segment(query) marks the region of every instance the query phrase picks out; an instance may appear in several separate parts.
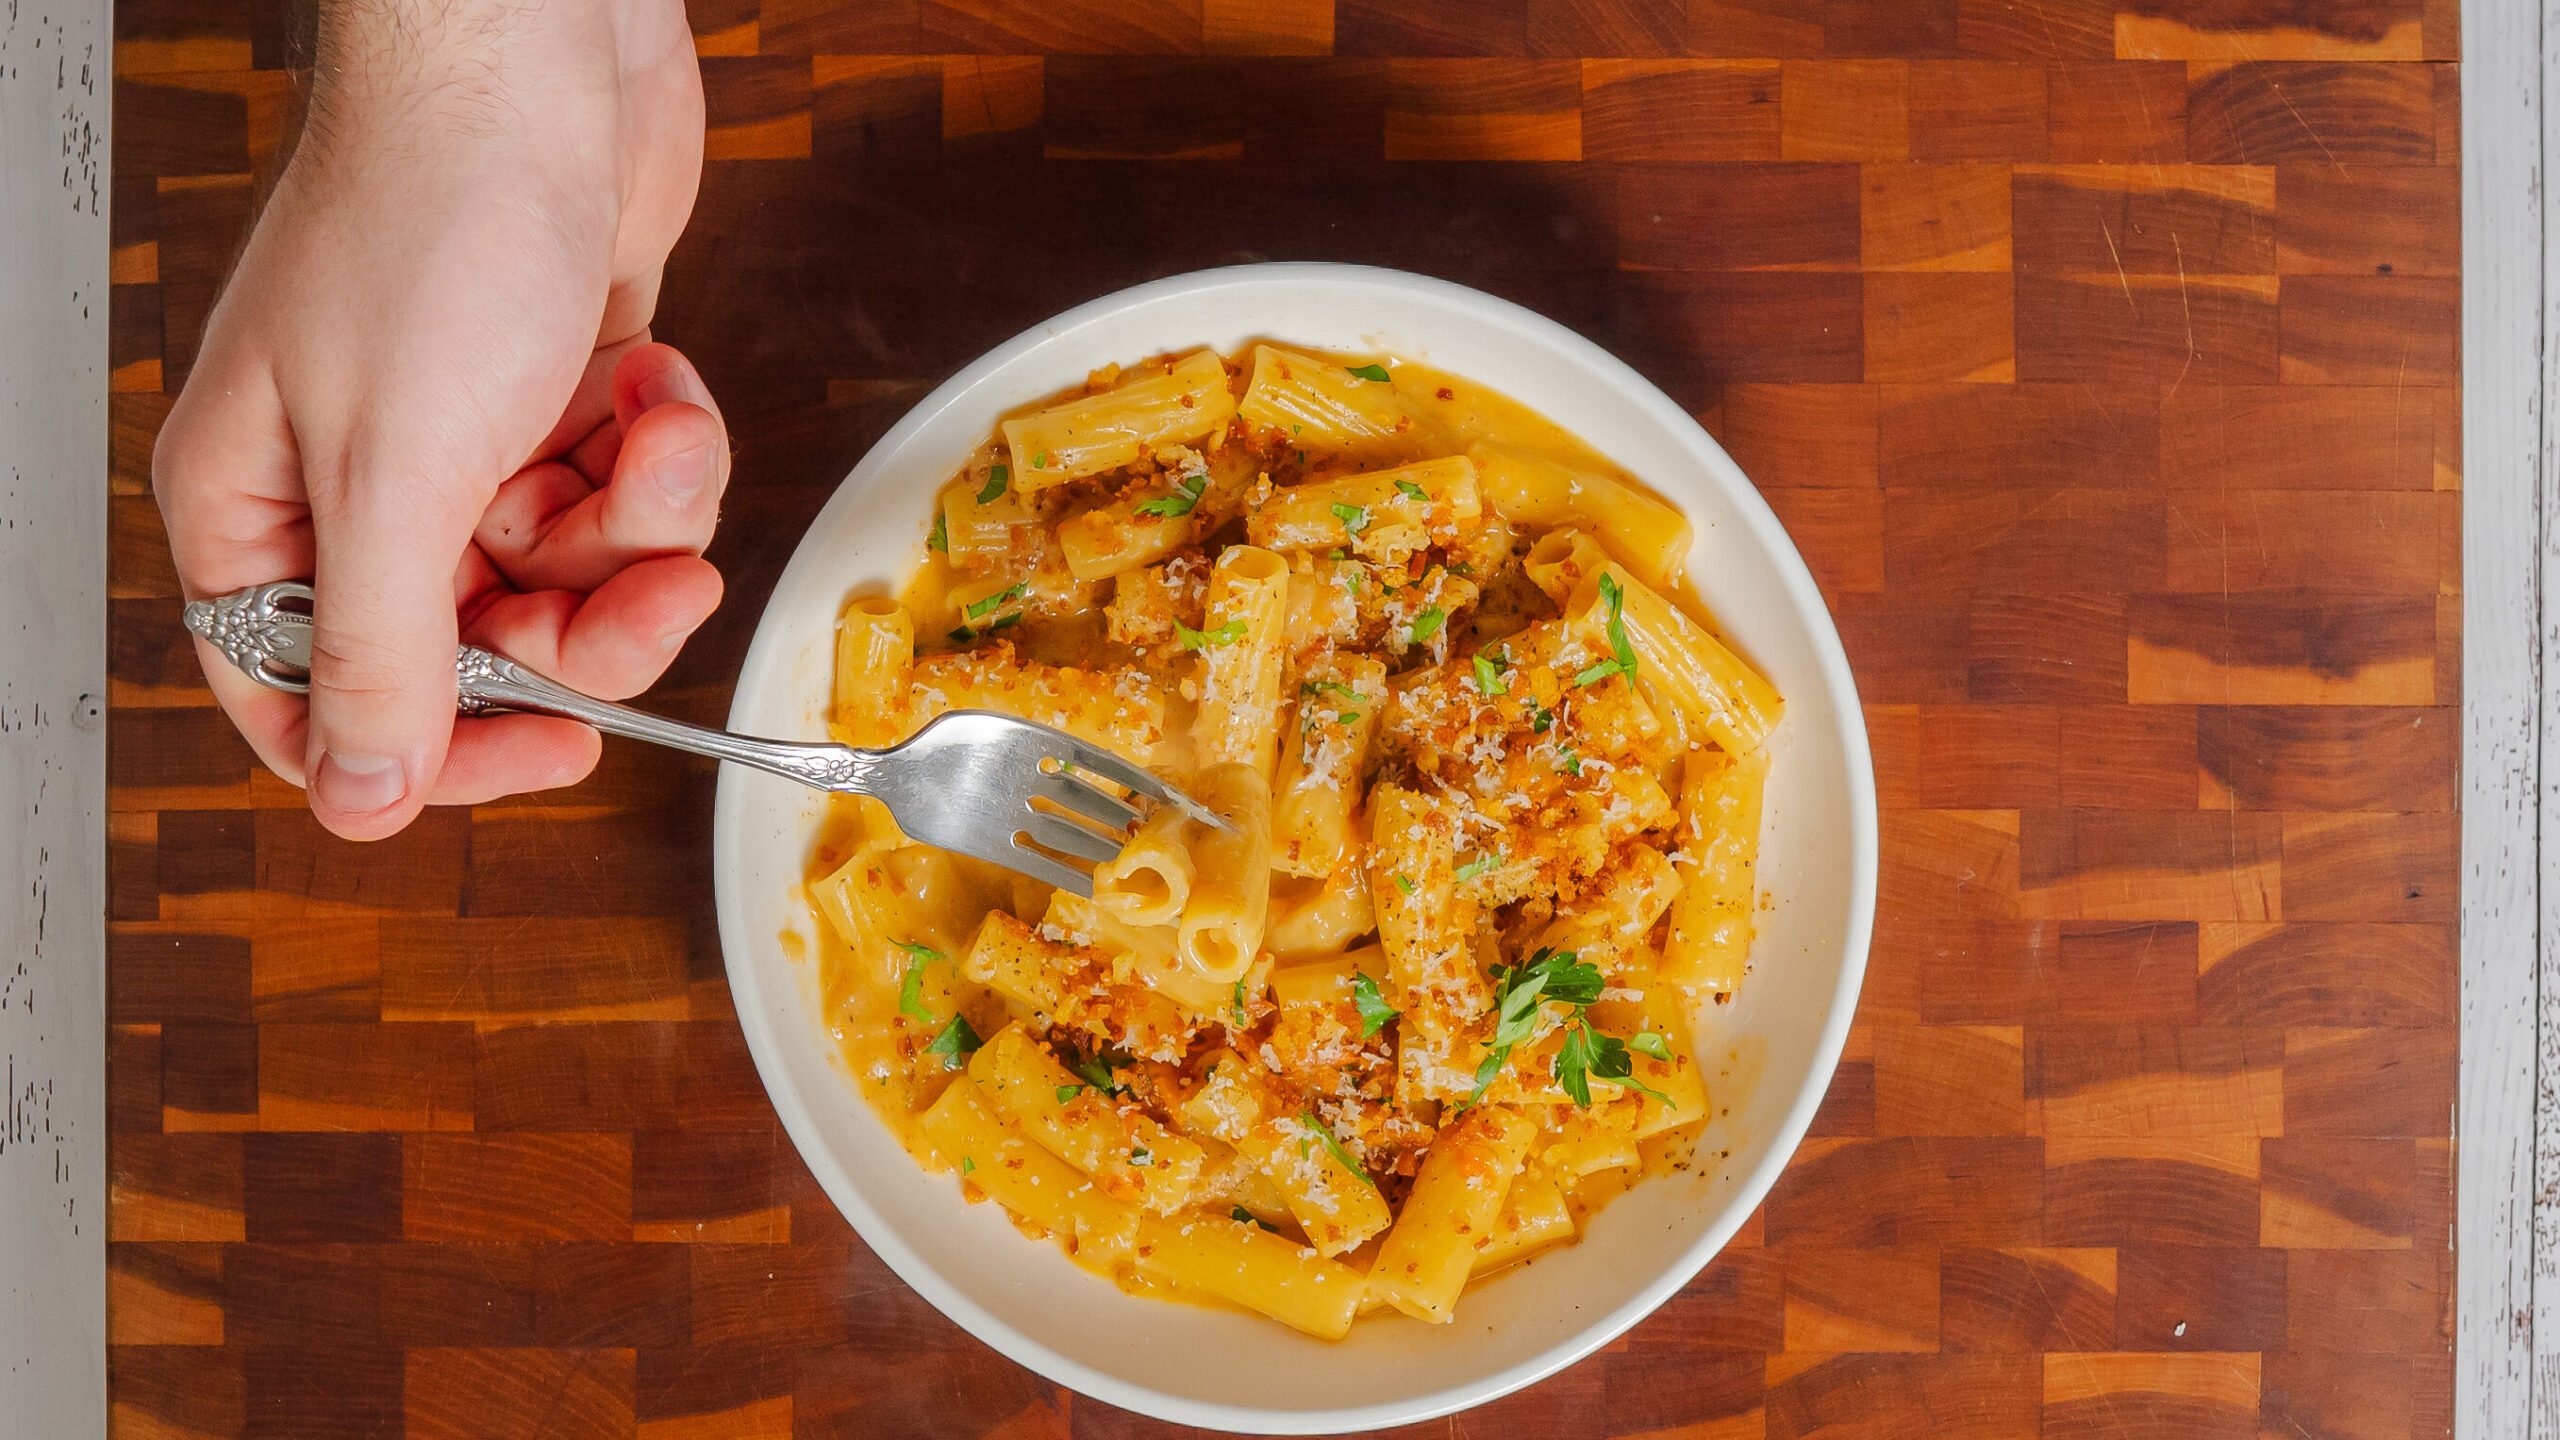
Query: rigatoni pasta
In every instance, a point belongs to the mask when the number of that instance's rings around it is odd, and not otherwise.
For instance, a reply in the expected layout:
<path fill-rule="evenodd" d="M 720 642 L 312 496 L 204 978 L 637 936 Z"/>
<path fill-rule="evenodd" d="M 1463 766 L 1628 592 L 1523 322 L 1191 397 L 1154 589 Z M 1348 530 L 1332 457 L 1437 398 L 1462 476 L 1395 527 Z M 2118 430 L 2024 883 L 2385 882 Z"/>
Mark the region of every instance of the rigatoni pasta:
<path fill-rule="evenodd" d="M 839 796 L 809 873 L 827 1004 L 859 1088 L 925 1164 L 1133 1292 L 1243 1308 L 1328 1340 L 1366 1316 L 1448 1323 L 1470 1284 L 1576 1234 L 1583 1217 L 1696 1142 L 1712 1099 L 1690 1030 L 1700 1005 L 1743 981 L 1757 896 L 1753 861 L 1780 697 L 1679 594 L 1688 522 L 1595 452 L 1496 394 L 1403 360 L 1331 357 L 1265 344 L 1233 363 L 1206 349 L 1097 373 L 1082 391 L 1017 415 L 957 469 L 936 500 L 925 562 L 903 595 L 853 598 L 837 638 L 833 731 L 854 744 L 891 745 L 951 708 L 994 708 L 1065 729 L 1154 770 L 1232 822 L 1223 830 L 1162 809 L 1144 817 L 1083 897 L 907 841 L 878 805 Z"/>

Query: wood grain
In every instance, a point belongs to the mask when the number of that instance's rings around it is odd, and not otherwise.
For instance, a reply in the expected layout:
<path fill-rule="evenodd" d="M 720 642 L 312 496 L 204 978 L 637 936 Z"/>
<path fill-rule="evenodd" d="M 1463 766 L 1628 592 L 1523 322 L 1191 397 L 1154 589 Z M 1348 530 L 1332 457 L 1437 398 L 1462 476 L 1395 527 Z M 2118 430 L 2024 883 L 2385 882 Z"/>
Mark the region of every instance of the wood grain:
<path fill-rule="evenodd" d="M 1458 1424 L 1465 1433 L 1583 1436 L 2437 1435 L 2450 1412 L 2451 1196 L 2460 488 L 2448 5 L 2178 0 L 1153 0 L 1115 6 L 982 0 L 700 0 L 712 158 L 658 318 L 723 396 L 741 447 L 717 558 L 731 598 L 653 699 L 678 714 L 717 715 L 761 597 L 832 483 L 923 389 L 1020 327 L 1122 283 L 1239 258 L 1345 258 L 1443 273 L 1549 312 L 1623 354 L 1703 420 L 1765 488 L 1832 602 L 1867 702 L 1886 823 L 1877 946 L 1847 1059 L 1810 1140 L 1736 1244 L 1653 1317 L 1593 1359 Z M 776 1124 L 730 1014 L 705 881 L 709 774 L 616 749 L 580 789 L 437 816 L 371 852 L 329 841 L 229 732 L 169 634 L 173 591 L 145 486 L 149 443 L 292 112 L 297 37 L 269 8 L 161 0 L 123 10 L 116 199 L 111 1070 L 114 1416 L 126 1435 L 1139 1436 L 1174 1432 L 1048 1386 L 969 1340 L 891 1277 L 826 1202 Z"/>

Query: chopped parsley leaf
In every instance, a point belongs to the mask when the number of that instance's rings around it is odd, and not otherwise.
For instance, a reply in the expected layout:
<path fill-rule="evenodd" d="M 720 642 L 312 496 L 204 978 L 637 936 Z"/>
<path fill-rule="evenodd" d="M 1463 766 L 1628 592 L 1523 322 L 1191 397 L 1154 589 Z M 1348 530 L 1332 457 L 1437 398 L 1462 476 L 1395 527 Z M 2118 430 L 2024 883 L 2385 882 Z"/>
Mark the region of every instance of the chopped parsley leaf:
<path fill-rule="evenodd" d="M 1301 1126 L 1319 1143 L 1323 1145 L 1340 1164 L 1374 1188 L 1375 1182 L 1326 1125 L 1320 1123 L 1311 1110 L 1299 1116 Z"/>
<path fill-rule="evenodd" d="M 928 536 L 927 543 L 929 551 L 947 554 L 949 550 L 946 515 L 937 510 L 932 528 Z"/>
<path fill-rule="evenodd" d="M 947 633 L 947 638 L 958 643 L 967 643 L 977 638 L 977 632 L 964 625 L 956 627 Z"/>
<path fill-rule="evenodd" d="M 900 989 L 899 1013 L 929 1025 L 934 1018 L 932 1012 L 922 1003 L 921 989 L 924 967 L 929 963 L 945 959 L 941 953 L 921 944 L 901 941 L 896 943 L 909 957 Z"/>
<path fill-rule="evenodd" d="M 1408 630 L 1412 642 L 1419 643 L 1427 641 L 1441 630 L 1446 620 L 1446 613 L 1440 606 L 1434 605 L 1427 607 L 1415 616 Z"/>
<path fill-rule="evenodd" d="M 1412 481 L 1400 479 L 1395 482 L 1396 489 L 1409 498 L 1427 503 L 1430 501 L 1429 493 Z"/>
<path fill-rule="evenodd" d="M 1010 478 L 1009 467 L 1001 462 L 990 467 L 988 478 L 977 497 L 977 503 L 983 506 L 991 503 L 1005 493 L 1009 487 Z"/>
<path fill-rule="evenodd" d="M 1341 548 L 1336 547 L 1329 550 L 1326 558 L 1332 561 L 1340 562 L 1346 559 L 1346 554 Z"/>
<path fill-rule="evenodd" d="M 1013 611 L 1000 616 L 979 632 L 983 635 L 993 634 L 1017 624 L 1023 619 L 1023 611 Z"/>
<path fill-rule="evenodd" d="M 944 1057 L 944 1069 L 958 1069 L 967 1056 L 981 1046 L 982 1041 L 963 1016 L 955 1015 L 949 1023 L 925 1048 L 925 1053 Z"/>
<path fill-rule="evenodd" d="M 1582 772 L 1582 763 L 1574 747 L 1567 746 L 1559 748 L 1556 768 L 1559 773 L 1578 778 Z"/>
<path fill-rule="evenodd" d="M 964 1177 L 974 1172 L 977 1167 L 973 1158 L 964 1156 L 961 1163 L 960 1172 Z"/>
<path fill-rule="evenodd" d="M 1089 1082 L 1094 1089 L 1105 1094 L 1117 1094 L 1121 1088 L 1114 1078 L 1112 1068 L 1104 1057 L 1097 1056 L 1073 1064 L 1070 1068 Z"/>
<path fill-rule="evenodd" d="M 1489 697 L 1500 696 L 1507 693 L 1507 686 L 1501 677 L 1502 671 L 1493 660 L 1481 653 L 1473 658 L 1473 671 L 1480 692 Z"/>
<path fill-rule="evenodd" d="M 1321 681 L 1303 681 L 1301 685 L 1301 698 L 1313 698 L 1326 694 L 1333 694 L 1354 700 L 1358 699 L 1358 692 L 1351 686 L 1340 682 L 1325 680 Z"/>
<path fill-rule="evenodd" d="M 1206 473 L 1194 473 L 1181 482 L 1174 493 L 1157 497 L 1137 506 L 1134 513 L 1143 516 L 1156 516 L 1170 518 L 1185 516 L 1191 513 L 1205 489 Z"/>
<path fill-rule="evenodd" d="M 974 621 L 1005 607 L 1023 596 L 1026 586 L 1023 582 L 1017 583 L 964 607 L 964 617 Z"/>
<path fill-rule="evenodd" d="M 1244 979 L 1240 978 L 1234 983 L 1231 1001 L 1231 1008 L 1237 1026 L 1248 1024 L 1248 1015 L 1246 1007 L 1246 985 Z"/>
<path fill-rule="evenodd" d="M 1142 1147 L 1133 1149 L 1129 1156 L 1129 1162 L 1132 1166 L 1141 1167 L 1149 1167 L 1152 1162 L 1151 1152 Z"/>
<path fill-rule="evenodd" d="M 1669 1105 L 1669 1099 L 1633 1077 L 1628 1043 L 1592 1029 L 1585 1018 L 1577 1018 L 1554 1058 L 1552 1074 L 1580 1108 L 1590 1107 L 1589 1081 L 1594 1078 L 1619 1082 Z"/>
<path fill-rule="evenodd" d="M 1346 727 L 1353 725 L 1361 718 L 1361 712 L 1355 711 L 1343 711 L 1336 716 L 1337 722 Z"/>
<path fill-rule="evenodd" d="M 1082 1084 L 1071 1084 L 1056 1087 L 1056 1098 L 1059 1103 L 1063 1104 L 1072 1100 L 1085 1091 L 1088 1087 Z"/>
<path fill-rule="evenodd" d="M 1462 865 L 1457 866 L 1453 872 L 1455 880 L 1462 883 L 1475 879 L 1493 867 L 1499 859 L 1499 855 L 1486 855 Z"/>
<path fill-rule="evenodd" d="M 1382 365 L 1371 363 L 1362 366 L 1346 367 L 1348 373 L 1356 377 L 1375 382 L 1385 382 L 1390 378 L 1388 372 Z"/>
<path fill-rule="evenodd" d="M 1049 461 L 1049 453 L 1045 451 L 1035 452 L 1031 462 L 1032 466 L 1035 470 L 1042 470 L 1047 468 Z"/>
<path fill-rule="evenodd" d="M 1576 951 L 1541 948 L 1524 964 L 1494 970 L 1498 1022 L 1485 1058 L 1475 1073 L 1475 1086 L 1466 1103 L 1470 1106 L 1480 1100 L 1517 1045 L 1531 1037 L 1542 1001 L 1550 999 L 1579 1008 L 1599 999 L 1605 984 L 1597 968 L 1580 961 Z"/>
<path fill-rule="evenodd" d="M 1199 650 L 1232 644 L 1243 637 L 1247 628 L 1246 621 L 1236 620 L 1206 631 L 1192 629 L 1175 621 L 1176 637 L 1185 648 Z"/>
<path fill-rule="evenodd" d="M 1397 1018 L 1400 1012 L 1386 1002 L 1375 979 L 1364 971 L 1355 971 L 1353 978 L 1353 993 L 1354 1003 L 1363 1021 L 1362 1039 L 1374 1037 L 1386 1023 Z"/>
<path fill-rule="evenodd" d="M 1330 507 L 1331 513 L 1344 522 L 1347 532 L 1354 537 L 1358 535 L 1369 525 L 1369 517 L 1365 507 L 1357 506 L 1342 502 L 1334 502 Z"/>
<path fill-rule="evenodd" d="M 1672 1063 L 1673 1056 L 1664 1037 L 1648 1031 L 1629 1038 L 1627 1042 L 1629 1049 L 1663 1063 Z"/>
<path fill-rule="evenodd" d="M 1394 874 L 1393 879 L 1403 894 L 1409 896 L 1416 893 L 1416 885 L 1410 878 L 1401 874 Z"/>
<path fill-rule="evenodd" d="M 1532 700 L 1528 702 L 1532 721 L 1531 729 L 1533 734 L 1544 734 L 1554 725 L 1555 714 Z"/>
<path fill-rule="evenodd" d="M 1280 1233 L 1277 1228 L 1262 1220 L 1244 1207 L 1239 1205 L 1232 1208 L 1230 1218 L 1239 1222 L 1258 1226 L 1265 1230 L 1275 1234 Z"/>

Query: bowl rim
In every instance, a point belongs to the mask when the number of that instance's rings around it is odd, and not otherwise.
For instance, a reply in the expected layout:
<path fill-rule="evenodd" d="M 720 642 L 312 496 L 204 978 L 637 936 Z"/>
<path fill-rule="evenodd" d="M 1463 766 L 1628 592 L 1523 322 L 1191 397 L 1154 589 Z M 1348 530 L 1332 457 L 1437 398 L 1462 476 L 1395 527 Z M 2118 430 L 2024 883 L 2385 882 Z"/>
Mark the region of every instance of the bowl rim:
<path fill-rule="evenodd" d="M 1854 1018 L 1870 951 L 1878 878 L 1879 820 L 1871 751 L 1853 674 L 1831 613 L 1796 545 L 1749 477 L 1691 415 L 1615 354 L 1556 320 L 1468 285 L 1392 268 L 1334 262 L 1264 262 L 1190 271 L 1108 293 L 1026 328 L 958 371 L 918 402 L 865 452 L 804 531 L 771 594 L 785 594 L 803 570 L 824 563 L 806 541 L 839 505 L 847 505 L 932 420 L 1027 354 L 1133 308 L 1240 287 L 1291 286 L 1375 287 L 1455 304 L 1621 389 L 1701 468 L 1742 477 L 1732 516 L 1769 555 L 1788 603 L 1806 620 L 1818 670 L 1836 702 L 1835 739 L 1845 760 L 1850 821 L 1848 909 L 1841 974 L 1815 1048 L 1810 1077 L 1720 1218 L 1630 1298 L 1559 1343 L 1504 1370 L 1396 1401 L 1298 1411 L 1222 1403 L 1166 1393 L 1061 1355 L 953 1288 L 884 1221 L 828 1146 L 798 1092 L 775 1086 L 784 1039 L 767 1022 L 766 975 L 781 974 L 746 930 L 733 855 L 747 817 L 739 767 L 722 764 L 713 809 L 713 872 L 717 926 L 735 1013 L 767 1095 L 804 1163 L 865 1245 L 907 1285 L 966 1332 L 1019 1365 L 1083 1395 L 1156 1419 L 1242 1433 L 1339 1433 L 1427 1421 L 1474 1407 L 1535 1384 L 1589 1356 L 1652 1313 L 1700 1272 L 1760 1206 L 1803 1141 L 1831 1084 Z M 728 724 L 738 727 L 751 698 L 782 679 L 779 631 L 769 598 L 740 669 Z M 1536 411 L 1535 397 L 1513 396 Z"/>

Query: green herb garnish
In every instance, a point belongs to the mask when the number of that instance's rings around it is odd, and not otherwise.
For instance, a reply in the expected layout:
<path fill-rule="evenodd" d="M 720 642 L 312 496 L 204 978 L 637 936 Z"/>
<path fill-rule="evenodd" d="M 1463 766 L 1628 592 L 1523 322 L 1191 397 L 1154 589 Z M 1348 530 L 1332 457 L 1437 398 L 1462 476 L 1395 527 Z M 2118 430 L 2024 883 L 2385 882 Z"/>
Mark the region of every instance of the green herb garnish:
<path fill-rule="evenodd" d="M 977 1167 L 973 1157 L 963 1156 L 960 1168 L 960 1174 L 964 1177 L 973 1173 Z"/>
<path fill-rule="evenodd" d="M 1580 1008 L 1599 998 L 1605 985 L 1597 968 L 1579 961 L 1577 952 L 1541 948 L 1523 965 L 1497 968 L 1494 974 L 1498 1022 L 1486 1055 L 1475 1074 L 1475 1086 L 1466 1103 L 1471 1106 L 1480 1100 L 1517 1045 L 1531 1036 L 1541 1001 L 1551 999 Z"/>
<path fill-rule="evenodd" d="M 1134 513 L 1138 515 L 1173 518 L 1189 515 L 1205 490 L 1206 473 L 1195 473 L 1180 483 L 1175 492 L 1152 499 L 1137 506 Z"/>
<path fill-rule="evenodd" d="M 952 1019 L 925 1049 L 925 1053 L 944 1057 L 944 1069 L 958 1069 L 968 1055 L 980 1047 L 982 1041 L 963 1016 L 955 1015 Z"/>
<path fill-rule="evenodd" d="M 1234 983 L 1231 1001 L 1231 1007 L 1237 1027 L 1249 1023 L 1246 1007 L 1246 987 L 1244 979 L 1240 978 Z"/>
<path fill-rule="evenodd" d="M 1673 1057 L 1665 1038 L 1651 1032 L 1641 1032 L 1627 1041 L 1628 1048 L 1662 1063 L 1672 1063 Z"/>
<path fill-rule="evenodd" d="M 1628 1043 L 1591 1029 L 1586 1018 L 1577 1017 L 1555 1056 L 1552 1074 L 1580 1108 L 1590 1107 L 1589 1081 L 1594 1078 L 1619 1082 L 1668 1105 L 1669 1099 L 1633 1077 Z"/>
<path fill-rule="evenodd" d="M 977 620 L 1021 598 L 1025 592 L 1025 583 L 1017 583 L 964 607 L 964 617 L 970 620 Z"/>
<path fill-rule="evenodd" d="M 1501 678 L 1501 670 L 1492 659 L 1481 653 L 1474 657 L 1472 664 L 1475 678 L 1480 692 L 1489 697 L 1500 696 L 1507 693 L 1507 686 Z"/>
<path fill-rule="evenodd" d="M 1445 611 L 1436 604 L 1426 608 L 1414 617 L 1409 628 L 1410 639 L 1416 643 L 1425 642 L 1440 631 L 1446 620 Z"/>
<path fill-rule="evenodd" d="M 988 478 L 977 497 L 977 503 L 983 506 L 992 502 L 1004 494 L 1009 487 L 1009 466 L 999 463 L 990 467 Z"/>
<path fill-rule="evenodd" d="M 1394 482 L 1396 489 L 1406 497 L 1428 503 L 1430 499 L 1429 493 L 1417 484 L 1408 480 L 1400 479 Z"/>
<path fill-rule="evenodd" d="M 1410 896 L 1416 893 L 1416 885 L 1411 879 L 1401 873 L 1393 875 L 1393 880 L 1403 894 Z"/>
<path fill-rule="evenodd" d="M 1623 590 L 1612 577 L 1605 573 L 1599 577 L 1598 588 L 1610 607 L 1607 631 L 1615 655 L 1611 660 L 1600 662 L 1581 672 L 1574 681 L 1575 687 L 1584 687 L 1614 675 L 1623 675 L 1633 680 L 1639 665 L 1623 627 Z"/>
<path fill-rule="evenodd" d="M 1374 362 L 1360 366 L 1346 368 L 1348 373 L 1358 378 L 1375 382 L 1385 382 L 1390 378 L 1386 368 Z"/>
<path fill-rule="evenodd" d="M 1144 1148 L 1134 1148 L 1129 1154 L 1129 1162 L 1132 1166 L 1141 1167 L 1151 1166 L 1152 1161 L 1151 1152 Z"/>
<path fill-rule="evenodd" d="M 1554 713 L 1537 704 L 1533 699 L 1528 702 L 1532 722 L 1531 726 L 1533 734 L 1544 734 L 1553 726 L 1555 718 Z"/>
<path fill-rule="evenodd" d="M 1322 1144 L 1341 1165 L 1356 1175 L 1364 1182 L 1374 1187 L 1375 1183 L 1360 1164 L 1341 1143 L 1329 1128 L 1319 1122 L 1313 1112 L 1309 1110 L 1299 1117 L 1301 1126 L 1313 1139 Z"/>
<path fill-rule="evenodd" d="M 1121 1088 L 1114 1078 L 1112 1069 L 1103 1056 L 1097 1056 L 1074 1063 L 1070 1067 L 1073 1072 L 1083 1077 L 1095 1089 L 1104 1094 L 1117 1094 Z"/>
<path fill-rule="evenodd" d="M 1247 628 L 1246 621 L 1236 620 L 1206 631 L 1192 629 L 1175 621 L 1176 637 L 1184 647 L 1193 650 L 1204 650 L 1211 647 L 1229 645 L 1243 638 Z"/>
<path fill-rule="evenodd" d="M 949 550 L 946 514 L 937 510 L 927 542 L 929 551 L 948 554 Z"/>
<path fill-rule="evenodd" d="M 1559 773 L 1578 778 L 1582 773 L 1582 763 L 1575 748 L 1567 746 L 1559 749 L 1556 769 Z"/>
<path fill-rule="evenodd" d="M 1082 1093 L 1087 1087 L 1081 1084 L 1071 1084 L 1057 1087 L 1055 1092 L 1057 1101 L 1062 1104 L 1072 1100 Z"/>
<path fill-rule="evenodd" d="M 1369 525 L 1369 517 L 1365 508 L 1342 502 L 1334 502 L 1330 507 L 1332 513 L 1344 523 L 1347 533 L 1356 537 Z"/>
<path fill-rule="evenodd" d="M 1494 866 L 1500 857 L 1488 854 L 1470 862 L 1457 866 L 1453 872 L 1455 880 L 1462 883 L 1475 879 Z"/>
<path fill-rule="evenodd" d="M 1326 680 L 1301 682 L 1301 698 L 1314 698 L 1327 694 L 1339 695 L 1347 699 L 1358 700 L 1358 692 L 1352 687 L 1344 683 Z"/>
<path fill-rule="evenodd" d="M 922 1003 L 921 990 L 924 968 L 927 964 L 945 959 L 939 951 L 913 942 L 895 942 L 909 957 L 900 988 L 899 1010 L 901 1014 L 927 1024 L 933 1022 L 933 1013 Z"/>
<path fill-rule="evenodd" d="M 1280 1233 L 1277 1228 L 1262 1220 L 1244 1207 L 1237 1205 L 1232 1208 L 1230 1218 L 1242 1223 L 1254 1225 L 1275 1234 Z"/>
<path fill-rule="evenodd" d="M 1031 462 L 1034 470 L 1043 470 L 1047 468 L 1049 461 L 1049 453 L 1045 451 L 1035 452 Z"/>
<path fill-rule="evenodd" d="M 1355 971 L 1352 984 L 1354 1004 L 1363 1020 L 1362 1039 L 1374 1037 L 1386 1023 L 1397 1018 L 1400 1012 L 1386 1003 L 1376 980 L 1365 972 Z"/>

